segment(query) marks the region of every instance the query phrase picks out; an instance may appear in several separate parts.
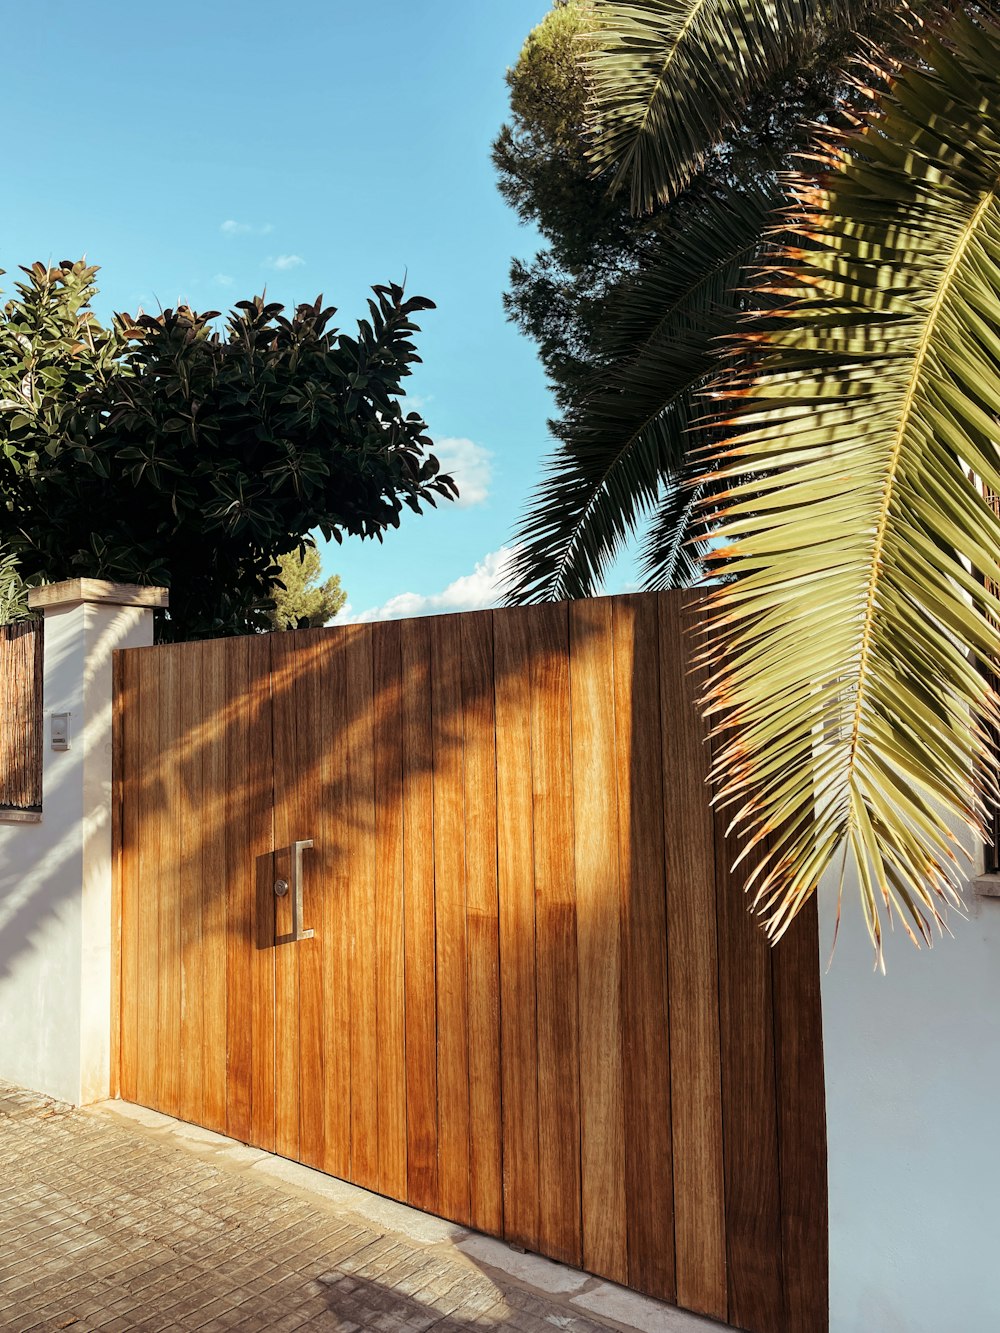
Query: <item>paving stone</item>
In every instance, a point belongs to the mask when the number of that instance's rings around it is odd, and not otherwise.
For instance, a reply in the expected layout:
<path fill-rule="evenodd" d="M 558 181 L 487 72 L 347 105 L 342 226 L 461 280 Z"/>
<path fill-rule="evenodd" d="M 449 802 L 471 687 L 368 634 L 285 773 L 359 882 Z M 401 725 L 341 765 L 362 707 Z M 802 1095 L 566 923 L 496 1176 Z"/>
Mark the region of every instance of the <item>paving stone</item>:
<path fill-rule="evenodd" d="M 190 1329 L 205 1333 L 292 1333 L 299 1328 L 334 1333 L 457 1333 L 471 1329 L 487 1333 L 602 1333 L 623 1327 L 620 1305 L 603 1292 L 583 1310 L 585 1276 L 539 1260 L 527 1262 L 498 1244 L 318 1174 L 140 1108 L 112 1106 L 82 1112 L 0 1083 L 0 1331 L 9 1333 L 65 1327 L 76 1333 L 164 1333 Z M 684 1329 L 684 1316 L 664 1306 L 663 1329 Z M 637 1309 L 648 1326 L 650 1302 Z"/>

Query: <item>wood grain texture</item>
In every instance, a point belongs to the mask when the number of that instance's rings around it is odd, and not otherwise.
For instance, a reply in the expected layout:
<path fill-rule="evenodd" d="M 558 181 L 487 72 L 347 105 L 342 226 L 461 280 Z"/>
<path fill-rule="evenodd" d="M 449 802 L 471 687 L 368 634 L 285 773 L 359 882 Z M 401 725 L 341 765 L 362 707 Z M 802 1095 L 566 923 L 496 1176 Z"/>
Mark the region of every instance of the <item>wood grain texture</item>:
<path fill-rule="evenodd" d="M 293 940 L 292 892 L 275 900 L 275 1151 L 282 1156 L 298 1158 L 300 1148 L 300 1016 L 299 977 L 300 945 Z M 274 831 L 276 876 L 292 884 L 292 842 L 302 836 L 298 800 L 299 788 L 294 779 L 298 753 L 298 721 L 294 703 L 296 636 L 288 634 L 271 634 L 272 729 L 274 750 Z"/>
<path fill-rule="evenodd" d="M 536 925 L 536 984 L 539 1152 L 539 1246 L 545 1254 L 578 1267 L 582 1263 L 581 1196 L 580 1046 L 578 1012 L 577 924 L 574 866 L 573 784 L 567 780 L 572 770 L 568 608 L 549 604 L 528 611 L 533 849 Z"/>
<path fill-rule="evenodd" d="M 431 641 L 434 827 L 436 996 L 437 1008 L 438 1145 L 439 1212 L 452 1220 L 468 1225 L 470 1214 L 469 1167 L 469 1069 L 466 973 L 467 957 L 466 916 L 464 776 L 464 730 L 462 713 L 461 626 L 453 616 L 440 616 L 430 621 Z"/>
<path fill-rule="evenodd" d="M 179 893 L 179 857 L 180 843 L 177 813 L 180 800 L 179 748 L 180 744 L 179 691 L 179 645 L 163 650 L 159 665 L 158 762 L 160 780 L 159 803 L 159 862 L 156 873 L 159 945 L 157 966 L 156 1093 L 158 1109 L 175 1117 L 179 1112 L 181 980 L 180 973 L 181 939 L 181 917 Z"/>
<path fill-rule="evenodd" d="M 614 707 L 614 666 L 610 600 L 572 602 L 569 608 L 573 739 L 574 832 L 580 1012 L 581 1155 L 584 1267 L 620 1283 L 627 1282 L 623 1065 L 621 911 L 618 853 L 617 786 Z"/>
<path fill-rule="evenodd" d="M 771 1330 L 784 1327 L 784 1306 L 773 1009 L 769 949 L 763 932 L 749 912 L 743 885 L 755 862 L 751 857 L 735 873 L 730 870 L 742 851 L 742 843 L 726 835 L 727 812 L 716 812 L 720 1003 L 729 1320 L 739 1328 Z"/>
<path fill-rule="evenodd" d="M 249 728 L 248 763 L 245 779 L 249 785 L 249 842 L 244 871 L 248 881 L 243 903 L 249 916 L 238 924 L 249 959 L 249 1010 L 244 1017 L 250 1039 L 250 1142 L 273 1152 L 275 1141 L 275 916 L 274 799 L 275 765 L 273 745 L 272 663 L 270 636 L 252 639 L 247 660 L 247 720 Z M 233 772 L 233 781 L 242 780 Z"/>
<path fill-rule="evenodd" d="M 251 925 L 254 942 L 251 965 L 252 984 L 250 1021 L 251 1039 L 251 1121 L 250 1144 L 269 1152 L 275 1151 L 275 901 L 273 886 L 277 876 L 274 853 L 269 850 L 255 856 L 255 887 Z M 268 836 L 268 845 L 274 840 Z"/>
<path fill-rule="evenodd" d="M 438 1125 L 435 951 L 433 800 L 433 743 L 431 721 L 430 633 L 427 621 L 410 620 L 400 624 L 403 692 L 403 823 L 407 1117 L 407 1177 L 409 1202 L 414 1206 L 434 1213 L 439 1199 L 437 1156 Z"/>
<path fill-rule="evenodd" d="M 492 614 L 468 613 L 459 617 L 462 661 L 462 704 L 464 731 L 465 830 L 469 1060 L 470 1173 L 470 1214 L 473 1227 L 493 1235 L 503 1235 L 502 1128 L 500 1047 L 499 912 L 497 881 L 497 806 Z"/>
<path fill-rule="evenodd" d="M 228 942 L 226 796 L 230 782 L 242 781 L 242 775 L 231 769 L 227 752 L 228 705 L 227 660 L 232 650 L 227 640 L 207 642 L 202 645 L 202 722 L 198 744 L 201 759 L 200 824 L 200 882 L 202 887 L 203 1023 L 204 1043 L 203 1076 L 204 1124 L 223 1134 L 227 1130 L 228 1036 L 227 991 Z M 270 1139 L 257 1140 L 259 1146 L 273 1148 L 273 1128 Z M 269 1081 L 273 1089 L 273 1062 Z"/>
<path fill-rule="evenodd" d="M 225 881 L 227 932 L 226 987 L 227 1013 L 227 1133 L 245 1143 L 251 1138 L 252 1110 L 252 955 L 254 944 L 251 925 L 256 887 L 253 810 L 255 778 L 253 759 L 255 737 L 252 730 L 253 683 L 260 671 L 254 667 L 262 652 L 269 667 L 266 645 L 250 637 L 235 641 L 226 658 L 226 726 L 227 772 L 237 780 L 227 781 L 224 810 L 226 873 Z"/>
<path fill-rule="evenodd" d="M 132 1102 L 139 1100 L 137 1088 L 139 987 L 139 900 L 140 865 L 139 859 L 141 788 L 141 701 L 139 679 L 139 660 L 137 654 L 121 652 L 117 655 L 121 696 L 119 701 L 120 757 L 121 825 L 120 870 L 122 927 L 120 936 L 122 955 L 119 968 L 121 980 L 120 1093 L 123 1099 Z"/>
<path fill-rule="evenodd" d="M 506 1239 L 531 1250 L 539 1247 L 539 1135 L 537 1090 L 538 1060 L 536 1013 L 535 916 L 532 804 L 530 677 L 523 667 L 530 659 L 530 610 L 514 609 L 494 614 L 500 989 L 503 1133 L 504 1233 Z"/>
<path fill-rule="evenodd" d="M 204 884 L 201 874 L 201 848 L 204 787 L 199 732 L 203 714 L 203 651 L 200 644 L 191 644 L 178 656 L 180 725 L 178 760 L 179 772 L 178 804 L 172 815 L 179 827 L 180 841 L 179 887 L 181 906 L 181 959 L 180 1083 L 179 1112 L 183 1119 L 200 1125 L 204 1119 L 204 1068 L 205 1046 L 204 1019 Z"/>
<path fill-rule="evenodd" d="M 375 794 L 375 889 L 377 977 L 378 1165 L 378 1192 L 400 1200 L 406 1199 L 406 1102 L 405 1023 L 402 777 L 402 669 L 400 623 L 384 622 L 373 625 Z"/>
<path fill-rule="evenodd" d="M 347 702 L 349 737 L 347 768 L 349 787 L 349 839 L 351 942 L 351 1180 L 366 1188 L 377 1189 L 378 1177 L 377 959 L 376 946 L 373 670 L 371 625 L 346 626 L 347 652 Z"/>
<path fill-rule="evenodd" d="M 817 903 L 815 896 L 803 908 L 778 946 L 771 951 L 777 1064 L 779 1157 L 786 1324 L 789 1333 L 805 1333 L 829 1327 L 828 1227 L 825 1092 Z"/>
<path fill-rule="evenodd" d="M 292 771 L 275 771 L 275 788 L 288 784 L 294 788 L 294 839 L 312 839 L 314 846 L 302 851 L 303 929 L 312 929 L 315 935 L 294 945 L 299 970 L 299 1161 L 320 1169 L 326 1160 L 325 1139 L 325 1104 L 327 1089 L 325 1010 L 323 982 L 324 952 L 328 943 L 323 928 L 323 899 L 328 890 L 329 849 L 322 838 L 317 818 L 324 802 L 323 753 L 329 738 L 324 719 L 321 687 L 323 643 L 322 631 L 305 631 L 294 636 L 295 655 L 292 660 L 292 694 L 294 702 L 296 746 Z"/>
<path fill-rule="evenodd" d="M 160 672 L 155 653 L 147 649 L 136 653 L 137 681 L 139 702 L 139 777 L 136 799 L 139 807 L 139 873 L 136 878 L 137 954 L 136 983 L 136 1099 L 143 1105 L 158 1108 L 156 1063 L 157 1057 L 157 1007 L 159 1003 L 160 910 L 160 818 L 163 794 L 159 765 L 149 764 L 147 756 L 160 753 Z"/>
<path fill-rule="evenodd" d="M 628 1271 L 631 1286 L 671 1301 L 676 1296 L 667 978 L 661 734 L 660 726 L 658 624 L 656 600 L 644 595 L 613 600 L 615 711 L 620 875 L 622 894 L 623 1035 Z"/>
<path fill-rule="evenodd" d="M 672 1148 L 677 1301 L 682 1307 L 725 1320 L 728 1308 L 720 1021 L 719 1017 L 719 961 L 714 828 L 706 784 L 710 761 L 706 727 L 695 707 L 700 678 L 688 669 L 687 639 L 693 598 L 670 592 L 658 596 L 661 721 L 665 799 L 663 806 L 666 867 Z"/>
<path fill-rule="evenodd" d="M 351 841 L 348 760 L 350 729 L 347 694 L 347 640 L 343 635 L 324 631 L 320 678 L 322 733 L 322 789 L 313 811 L 317 842 L 316 874 L 321 877 L 322 897 L 320 917 L 323 982 L 323 1014 L 325 1038 L 324 1131 L 325 1170 L 347 1180 L 351 1174 L 351 946 L 350 851 Z"/>

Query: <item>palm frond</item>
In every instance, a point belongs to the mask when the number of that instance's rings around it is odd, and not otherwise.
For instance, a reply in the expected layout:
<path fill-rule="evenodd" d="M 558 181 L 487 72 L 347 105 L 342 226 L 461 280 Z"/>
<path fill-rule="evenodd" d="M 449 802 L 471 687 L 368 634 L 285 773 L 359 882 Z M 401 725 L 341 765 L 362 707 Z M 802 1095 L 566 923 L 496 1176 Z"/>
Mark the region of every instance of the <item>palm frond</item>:
<path fill-rule="evenodd" d="M 600 588 L 607 565 L 660 498 L 661 488 L 682 471 L 691 442 L 688 430 L 705 415 L 700 395 L 708 376 L 716 370 L 718 341 L 734 329 L 741 275 L 758 254 L 772 199 L 762 191 L 733 192 L 702 206 L 697 220 L 665 238 L 653 263 L 608 302 L 607 366 L 598 373 L 580 405 L 566 417 L 560 445 L 547 463 L 547 473 L 515 535 L 517 551 L 507 583 L 511 602 L 591 595 Z"/>
<path fill-rule="evenodd" d="M 719 796 L 751 839 L 767 846 L 753 880 L 756 905 L 774 938 L 780 935 L 832 862 L 856 868 L 868 930 L 881 960 L 884 919 L 899 918 L 914 942 L 930 941 L 957 897 L 962 868 L 956 826 L 981 834 L 983 795 L 995 782 L 985 727 L 998 723 L 998 700 L 975 662 L 994 664 L 1000 654 L 1000 601 L 983 578 L 1000 568 L 1000 523 L 980 490 L 1000 486 L 1000 27 L 959 16 L 914 55 L 870 127 L 831 151 L 830 171 L 821 186 L 800 182 L 801 211 L 788 224 L 803 239 L 772 266 L 769 282 L 793 300 L 748 337 L 759 359 L 757 378 L 741 386 L 721 464 L 724 549 L 712 553 L 727 581 L 709 590 L 706 653 L 715 671 L 706 703 L 716 722 Z"/>
<path fill-rule="evenodd" d="M 599 0 L 595 7 L 595 40 L 587 59 L 595 135 L 592 155 L 596 171 L 614 167 L 612 189 L 628 184 L 633 212 L 645 212 L 675 196 L 692 179 L 710 151 L 739 120 L 752 96 L 778 71 L 793 64 L 798 53 L 816 41 L 818 34 L 849 27 L 875 0 L 755 0 Z"/>
<path fill-rule="evenodd" d="M 707 502 L 720 483 L 703 473 L 704 459 L 688 460 L 675 478 L 666 479 L 656 508 L 644 537 L 640 557 L 640 581 L 642 589 L 659 591 L 693 585 L 703 576 L 711 535 L 711 525 L 706 519 Z"/>

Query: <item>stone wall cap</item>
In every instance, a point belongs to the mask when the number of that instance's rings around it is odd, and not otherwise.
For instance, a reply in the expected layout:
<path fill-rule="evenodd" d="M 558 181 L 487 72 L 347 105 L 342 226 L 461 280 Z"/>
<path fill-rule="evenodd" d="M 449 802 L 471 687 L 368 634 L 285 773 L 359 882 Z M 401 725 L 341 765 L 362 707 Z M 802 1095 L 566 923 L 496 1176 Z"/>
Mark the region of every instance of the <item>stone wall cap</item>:
<path fill-rule="evenodd" d="M 88 603 L 155 608 L 166 608 L 170 602 L 167 588 L 114 583 L 102 580 L 82 578 L 31 588 L 28 593 L 28 604 L 33 609 L 42 610 L 83 603 Z"/>

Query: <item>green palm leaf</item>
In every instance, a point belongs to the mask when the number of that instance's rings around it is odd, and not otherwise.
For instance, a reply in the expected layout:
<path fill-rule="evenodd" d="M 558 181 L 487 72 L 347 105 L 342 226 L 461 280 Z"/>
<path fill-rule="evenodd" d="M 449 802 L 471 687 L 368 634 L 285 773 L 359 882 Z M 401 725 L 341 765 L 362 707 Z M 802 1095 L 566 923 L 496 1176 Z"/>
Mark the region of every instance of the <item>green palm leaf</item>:
<path fill-rule="evenodd" d="M 857 19 L 882 4 L 880 0 L 706 0 L 599 0 L 595 7 L 596 45 L 587 57 L 596 132 L 593 157 L 596 170 L 614 167 L 613 190 L 629 184 L 633 212 L 645 212 L 677 195 L 744 112 L 749 101 L 774 74 L 793 65 L 801 52 L 812 47 L 823 33 L 853 27 Z"/>
<path fill-rule="evenodd" d="M 640 557 L 641 585 L 645 590 L 663 590 L 694 585 L 704 572 L 709 526 L 706 522 L 704 510 L 713 491 L 719 486 L 701 474 L 704 464 L 702 459 L 688 461 L 675 478 L 666 479 L 655 511 L 643 540 Z"/>
<path fill-rule="evenodd" d="M 690 446 L 689 429 L 705 415 L 700 391 L 718 364 L 718 339 L 734 329 L 738 296 L 734 292 L 747 265 L 757 257 L 772 199 L 761 191 L 733 192 L 701 206 L 695 219 L 664 239 L 655 260 L 608 303 L 607 367 L 597 374 L 581 405 L 566 417 L 561 443 L 547 464 L 546 476 L 516 534 L 517 554 L 511 568 L 509 595 L 512 602 L 586 596 L 598 591 L 610 561 L 683 469 Z"/>
<path fill-rule="evenodd" d="M 961 17 L 950 22 L 946 39 L 929 39 L 898 80 L 880 118 L 834 156 L 822 187 L 800 186 L 803 209 L 789 224 L 804 240 L 773 267 L 772 286 L 793 294 L 791 305 L 751 336 L 761 367 L 728 423 L 733 433 L 719 460 L 726 489 L 719 570 L 730 580 L 709 590 L 708 655 L 715 669 L 707 704 L 719 724 L 717 776 L 736 823 L 767 848 L 754 877 L 756 903 L 777 938 L 833 862 L 856 867 L 868 929 L 881 958 L 884 917 L 899 918 L 914 941 L 929 940 L 957 895 L 961 869 L 955 826 L 981 831 L 983 797 L 994 768 L 984 729 L 998 720 L 997 698 L 975 663 L 995 663 L 1000 653 L 1000 602 L 984 581 L 1000 568 L 1000 523 L 980 491 L 1000 485 L 1000 28 Z"/>

